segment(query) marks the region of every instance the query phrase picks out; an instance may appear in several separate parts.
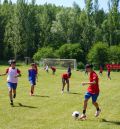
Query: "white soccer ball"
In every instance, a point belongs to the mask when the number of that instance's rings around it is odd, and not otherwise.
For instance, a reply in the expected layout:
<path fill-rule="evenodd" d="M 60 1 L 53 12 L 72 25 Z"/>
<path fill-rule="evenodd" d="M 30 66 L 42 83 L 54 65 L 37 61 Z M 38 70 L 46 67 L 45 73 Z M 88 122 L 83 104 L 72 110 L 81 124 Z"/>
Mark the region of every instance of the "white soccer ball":
<path fill-rule="evenodd" d="M 72 118 L 73 116 L 76 120 L 80 115 L 80 112 L 76 111 L 75 110 L 72 114 Z"/>

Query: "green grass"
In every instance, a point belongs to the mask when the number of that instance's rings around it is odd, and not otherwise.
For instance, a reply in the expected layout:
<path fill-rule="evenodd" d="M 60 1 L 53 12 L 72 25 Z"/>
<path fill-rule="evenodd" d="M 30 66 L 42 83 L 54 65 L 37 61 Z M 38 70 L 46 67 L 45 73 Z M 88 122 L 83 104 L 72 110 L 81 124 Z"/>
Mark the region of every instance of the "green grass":
<path fill-rule="evenodd" d="M 102 110 L 101 115 L 97 118 L 94 117 L 95 109 L 90 100 L 88 106 L 87 114 L 88 118 L 86 121 L 76 121 L 71 117 L 72 112 L 76 110 L 82 112 L 83 102 L 84 98 L 84 94 L 88 86 L 83 87 L 79 84 L 83 81 L 88 81 L 88 76 L 83 73 L 85 72 L 74 71 L 70 80 L 70 94 L 65 93 L 61 95 L 61 75 L 64 71 L 57 70 L 56 76 L 53 76 L 51 72 L 48 74 L 43 70 L 39 68 L 39 80 L 36 87 L 35 92 L 36 96 L 30 97 L 29 94 L 30 89 L 30 85 L 27 78 L 27 73 L 28 67 L 24 66 L 18 66 L 22 73 L 22 77 L 19 80 L 17 91 L 17 97 L 14 101 L 14 107 L 9 106 L 8 90 L 6 84 L 6 76 L 0 78 L 0 129 L 120 129 L 120 76 L 120 72 L 112 72 L 111 74 L 112 80 L 107 80 L 106 72 L 102 73 L 104 74 L 100 79 L 100 86 L 101 92 L 98 101 Z M 7 66 L 0 66 L 0 73 L 4 72 Z M 23 105 L 19 105 L 20 102 Z"/>

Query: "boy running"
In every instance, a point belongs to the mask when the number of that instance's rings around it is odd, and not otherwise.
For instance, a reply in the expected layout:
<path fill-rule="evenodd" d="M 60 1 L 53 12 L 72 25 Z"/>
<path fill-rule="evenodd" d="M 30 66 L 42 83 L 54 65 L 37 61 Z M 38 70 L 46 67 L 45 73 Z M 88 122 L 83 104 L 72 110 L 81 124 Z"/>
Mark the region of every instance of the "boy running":
<path fill-rule="evenodd" d="M 103 71 L 103 69 L 101 65 L 100 68 L 99 75 L 102 75 Z"/>
<path fill-rule="evenodd" d="M 67 91 L 69 94 L 69 77 L 68 73 L 64 73 L 62 76 L 62 93 L 64 93 L 64 88 L 67 83 Z"/>
<path fill-rule="evenodd" d="M 35 65 L 35 63 L 33 63 L 32 62 L 31 67 L 28 71 L 28 77 L 31 85 L 30 96 L 34 95 L 34 88 L 36 84 L 37 73 Z"/>
<path fill-rule="evenodd" d="M 99 95 L 99 81 L 98 83 L 99 80 L 97 74 L 93 71 L 92 67 L 93 69 L 93 65 L 87 64 L 86 67 L 87 72 L 91 73 L 89 75 L 89 82 L 83 82 L 82 85 L 84 86 L 85 85 L 89 85 L 89 86 L 85 95 L 84 105 L 83 109 L 83 113 L 80 117 L 81 121 L 82 120 L 86 119 L 86 114 L 87 104 L 89 99 L 92 98 L 92 102 L 95 107 L 96 107 L 96 111 L 95 115 L 96 117 L 99 116 L 99 115 L 101 111 L 97 102 L 97 99 Z"/>
<path fill-rule="evenodd" d="M 13 98 L 17 97 L 16 96 L 16 92 L 18 80 L 18 77 L 22 76 L 21 75 L 21 74 L 20 70 L 16 68 L 16 61 L 14 60 L 10 60 L 9 62 L 10 66 L 6 71 L 6 73 L 5 74 L 1 74 L 0 76 L 7 75 L 8 75 L 7 79 L 7 83 L 9 92 L 10 104 L 13 105 Z M 13 92 L 13 97 L 12 95 Z"/>

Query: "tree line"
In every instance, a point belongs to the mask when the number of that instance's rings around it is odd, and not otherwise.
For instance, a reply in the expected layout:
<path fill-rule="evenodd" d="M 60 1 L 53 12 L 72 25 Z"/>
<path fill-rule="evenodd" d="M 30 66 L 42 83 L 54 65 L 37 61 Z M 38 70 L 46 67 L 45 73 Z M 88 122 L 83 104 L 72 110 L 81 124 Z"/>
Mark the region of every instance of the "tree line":
<path fill-rule="evenodd" d="M 12 57 L 16 59 L 24 59 L 24 57 L 30 57 L 40 61 L 40 58 L 48 57 L 63 58 L 76 58 L 79 62 L 86 63 L 87 61 L 91 62 L 95 62 L 100 59 L 102 61 L 96 63 L 106 62 L 115 62 L 120 63 L 119 58 L 117 60 L 110 56 L 110 54 L 116 54 L 116 52 L 112 52 L 117 49 L 120 56 L 120 14 L 119 6 L 120 0 L 108 0 L 108 11 L 106 12 L 99 7 L 99 0 L 85 0 L 85 8 L 81 9 L 77 3 L 73 2 L 73 7 L 69 7 L 57 6 L 51 4 L 37 5 L 35 0 L 33 0 L 29 3 L 25 0 L 19 0 L 14 4 L 9 0 L 4 0 L 3 3 L 0 3 L 0 60 L 6 60 Z M 101 59 L 103 58 L 105 53 L 102 53 L 103 49 L 108 49 L 104 51 L 109 55 L 105 59 Z M 99 58 L 100 53 L 99 53 L 97 48 L 101 46 L 104 48 L 99 51 L 101 52 L 101 57 Z M 93 55 L 98 54 L 94 59 Z M 94 51 L 95 48 L 98 51 Z"/>

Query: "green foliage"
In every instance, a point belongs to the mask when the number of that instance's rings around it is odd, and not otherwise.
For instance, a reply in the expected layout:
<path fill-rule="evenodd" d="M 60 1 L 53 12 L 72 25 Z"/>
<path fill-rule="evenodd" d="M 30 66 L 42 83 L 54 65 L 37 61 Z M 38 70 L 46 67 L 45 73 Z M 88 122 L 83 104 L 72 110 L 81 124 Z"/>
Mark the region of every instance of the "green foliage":
<path fill-rule="evenodd" d="M 40 48 L 49 46 L 53 48 L 56 55 L 55 56 L 63 58 L 75 58 L 79 61 L 86 63 L 86 58 L 88 53 L 92 46 L 98 42 L 105 42 L 102 44 L 107 44 L 110 46 L 115 45 L 119 45 L 120 41 L 120 15 L 119 4 L 120 0 L 109 0 L 109 9 L 107 13 L 103 9 L 99 9 L 99 0 L 85 0 L 85 9 L 80 9 L 79 5 L 74 2 L 72 7 L 66 7 L 51 5 L 53 4 L 36 5 L 35 0 L 32 0 L 29 2 L 25 0 L 19 0 L 14 4 L 12 4 L 11 0 L 4 0 L 0 5 L 0 59 L 5 60 L 12 57 L 22 59 L 27 56 L 32 58 L 33 56 L 38 50 Z M 73 47 L 72 52 L 65 52 L 69 55 L 59 53 L 59 48 L 64 45 L 64 43 L 72 44 L 79 43 L 80 47 L 79 46 L 81 52 L 76 52 Z M 78 53 L 83 53 L 85 54 L 80 54 L 80 58 Z"/>
<path fill-rule="evenodd" d="M 110 49 L 110 56 L 111 62 L 116 63 L 114 64 L 119 63 L 120 63 L 120 46 L 111 46 Z"/>
<path fill-rule="evenodd" d="M 37 60 L 38 61 L 43 58 L 53 58 L 54 57 L 54 53 L 53 48 L 49 47 L 44 47 L 46 48 L 40 48 L 37 53 L 35 53 L 34 57 L 33 55 L 34 60 Z"/>
<path fill-rule="evenodd" d="M 85 65 L 81 62 L 77 63 L 77 69 L 85 69 Z"/>
<path fill-rule="evenodd" d="M 78 43 L 74 44 L 65 44 L 58 49 L 60 50 L 57 51 L 59 58 L 73 59 L 77 59 L 77 61 L 83 61 L 83 56 L 84 58 L 83 54 L 83 50 L 81 48 L 80 44 L 76 44 Z"/>
<path fill-rule="evenodd" d="M 108 62 L 109 56 L 109 50 L 108 45 L 105 44 L 101 42 L 97 43 L 96 43 L 90 50 L 88 54 L 88 60 L 90 63 L 99 64 L 104 64 Z"/>

